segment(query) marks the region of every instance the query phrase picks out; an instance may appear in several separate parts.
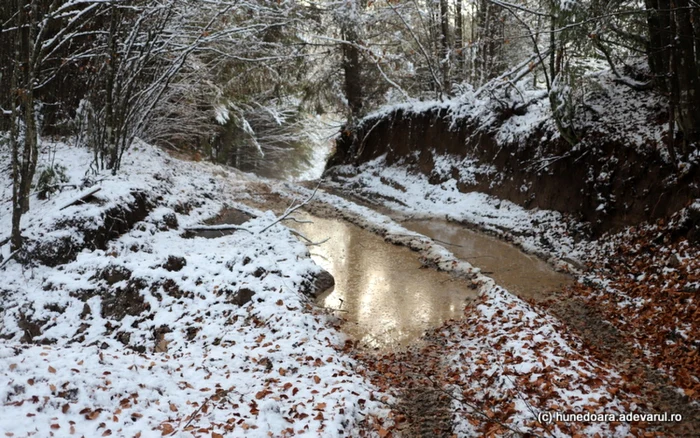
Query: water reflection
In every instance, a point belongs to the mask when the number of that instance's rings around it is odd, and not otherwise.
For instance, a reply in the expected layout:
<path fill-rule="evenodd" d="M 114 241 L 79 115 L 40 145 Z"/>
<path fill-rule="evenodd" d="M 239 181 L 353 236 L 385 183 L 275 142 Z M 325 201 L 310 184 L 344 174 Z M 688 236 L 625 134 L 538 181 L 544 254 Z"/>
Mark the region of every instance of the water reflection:
<path fill-rule="evenodd" d="M 456 256 L 481 269 L 485 274 L 494 279 L 497 283 L 515 294 L 523 297 L 539 299 L 548 297 L 551 293 L 559 291 L 565 286 L 573 282 L 572 277 L 555 271 L 545 262 L 536 257 L 524 253 L 514 246 L 492 237 L 469 230 L 461 225 L 437 219 L 425 221 L 410 221 L 400 224 L 410 230 L 438 240 L 451 243 L 447 248 Z"/>
<path fill-rule="evenodd" d="M 405 248 L 387 243 L 379 236 L 342 221 L 308 216 L 301 218 L 312 220 L 313 224 L 289 224 L 309 238 L 318 241 L 330 237 L 327 243 L 311 248 L 312 259 L 335 277 L 336 284 L 334 289 L 319 297 L 318 302 L 325 307 L 342 310 L 338 314 L 345 318 L 344 331 L 369 347 L 386 348 L 404 347 L 416 342 L 427 329 L 438 326 L 446 320 L 460 318 L 467 300 L 477 294 L 465 281 L 454 279 L 448 274 L 421 268 L 417 253 Z"/>

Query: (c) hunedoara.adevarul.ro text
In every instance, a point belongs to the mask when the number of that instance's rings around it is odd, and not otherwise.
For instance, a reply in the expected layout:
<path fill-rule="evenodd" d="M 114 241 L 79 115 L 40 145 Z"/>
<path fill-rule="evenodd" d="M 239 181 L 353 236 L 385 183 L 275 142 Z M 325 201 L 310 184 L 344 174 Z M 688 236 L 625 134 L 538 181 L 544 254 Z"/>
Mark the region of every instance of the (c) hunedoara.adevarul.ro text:
<path fill-rule="evenodd" d="M 666 412 L 662 413 L 637 413 L 617 414 L 595 413 L 571 413 L 549 412 L 540 412 L 538 415 L 538 421 L 544 424 L 549 424 L 559 422 L 679 422 L 683 419 L 681 414 L 670 413 Z"/>

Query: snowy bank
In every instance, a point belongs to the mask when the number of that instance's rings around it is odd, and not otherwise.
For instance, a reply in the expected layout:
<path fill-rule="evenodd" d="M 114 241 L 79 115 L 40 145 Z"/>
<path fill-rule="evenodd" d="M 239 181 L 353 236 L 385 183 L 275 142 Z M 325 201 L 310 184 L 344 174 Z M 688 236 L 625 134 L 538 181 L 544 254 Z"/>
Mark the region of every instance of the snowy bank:
<path fill-rule="evenodd" d="M 300 293 L 320 270 L 310 259 L 307 249 L 282 224 L 260 232 L 276 219 L 271 212 L 254 211 L 234 201 L 247 178 L 218 166 L 178 161 L 149 146 L 140 144 L 125 156 L 123 169 L 116 177 L 100 171 L 93 178 L 93 186 L 102 188 L 88 203 L 63 208 L 81 192 L 67 189 L 45 202 L 34 201 L 24 223 L 24 235 L 36 242 L 53 242 L 56 235 L 68 235 L 71 242 L 81 242 L 113 206 L 127 203 L 135 191 L 149 198 L 147 215 L 132 227 L 100 246 L 85 245 L 74 259 L 53 267 L 38 263 L 22 265 L 13 260 L 5 266 L 0 291 L 3 301 L 0 323 L 0 374 L 3 380 L 0 430 L 9 436 L 61 436 L 73 433 L 88 436 L 218 436 L 287 436 L 347 436 L 373 417 L 382 415 L 376 389 L 356 373 L 357 362 L 338 351 L 345 338 Z M 215 239 L 185 238 L 183 229 L 216 215 L 223 207 L 243 209 L 256 217 L 245 224 L 246 230 Z M 55 150 L 55 162 L 65 165 L 71 183 L 79 185 L 92 156 L 86 151 L 61 144 L 44 146 Z M 7 230 L 8 217 L 4 210 L 0 223 Z"/>

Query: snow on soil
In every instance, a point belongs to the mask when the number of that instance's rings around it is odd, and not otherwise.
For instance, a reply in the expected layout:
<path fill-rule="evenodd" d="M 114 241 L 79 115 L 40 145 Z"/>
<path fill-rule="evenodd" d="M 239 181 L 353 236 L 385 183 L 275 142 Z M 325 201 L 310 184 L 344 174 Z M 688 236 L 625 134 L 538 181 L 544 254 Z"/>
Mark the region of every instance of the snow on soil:
<path fill-rule="evenodd" d="M 157 206 L 140 222 L 102 250 L 83 250 L 74 261 L 52 268 L 42 265 L 24 266 L 10 260 L 2 272 L 0 335 L 0 430 L 4 436 L 159 436 L 171 433 L 178 436 L 344 436 L 357 431 L 361 421 L 385 414 L 376 401 L 382 394 L 356 373 L 357 363 L 336 348 L 344 339 L 323 314 L 318 314 L 300 291 L 320 269 L 310 260 L 308 250 L 280 224 L 261 234 L 260 230 L 275 220 L 273 213 L 254 211 L 233 201 L 245 178 L 221 167 L 202 163 L 180 162 L 147 145 L 139 145 L 126 154 L 122 171 L 115 177 L 103 171 L 92 177 L 101 189 L 94 202 L 61 209 L 85 191 L 66 190 L 47 201 L 32 200 L 32 208 L 23 223 L 25 237 L 41 240 L 76 231 L 69 226 L 59 230 L 61 224 L 92 221 L 97 224 L 108 207 L 132 203 L 135 189 L 144 192 Z M 244 225 L 248 230 L 215 239 L 183 238 L 183 229 L 217 214 L 224 207 L 237 207 L 256 216 Z M 60 144 L 52 145 L 55 163 L 65 165 L 71 183 L 80 184 L 92 157 L 87 151 Z M 0 229 L 9 230 L 9 210 L 0 210 Z M 164 217 L 177 218 L 176 224 L 165 225 Z M 10 181 L 3 181 L 3 201 Z M 10 255 L 6 244 L 2 254 Z"/>
<path fill-rule="evenodd" d="M 666 161 L 670 160 L 662 138 L 668 134 L 668 107 L 665 98 L 655 91 L 634 92 L 627 86 L 620 83 L 610 70 L 601 70 L 598 65 L 578 80 L 573 90 L 569 89 L 577 107 L 572 122 L 573 128 L 582 138 L 574 152 L 599 147 L 601 138 L 644 152 L 655 149 Z M 414 100 L 398 104 L 385 106 L 367 115 L 360 124 L 373 125 L 383 118 L 397 113 L 410 114 L 440 113 L 454 125 L 466 122 L 477 127 L 479 132 L 492 132 L 497 143 L 511 147 L 519 147 L 538 130 L 546 140 L 558 139 L 560 135 L 557 129 L 546 90 L 533 88 L 529 80 L 523 80 L 518 85 L 518 92 L 514 94 L 509 86 L 487 93 L 482 90 L 464 89 L 454 98 L 436 101 L 424 101 Z M 649 68 L 642 62 L 634 68 L 641 71 Z M 522 113 L 512 110 L 522 108 Z M 634 93 L 634 99 L 630 99 L 630 93 Z"/>

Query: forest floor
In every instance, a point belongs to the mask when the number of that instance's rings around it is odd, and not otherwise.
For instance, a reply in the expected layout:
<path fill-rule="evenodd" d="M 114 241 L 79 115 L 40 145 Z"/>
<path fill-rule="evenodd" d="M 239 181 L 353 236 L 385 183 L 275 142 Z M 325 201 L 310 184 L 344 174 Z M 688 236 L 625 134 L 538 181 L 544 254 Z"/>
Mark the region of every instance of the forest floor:
<path fill-rule="evenodd" d="M 107 172 L 87 173 L 93 155 L 88 151 L 63 144 L 43 144 L 41 170 L 50 164 L 64 166 L 68 186 L 45 201 L 32 197 L 32 208 L 23 221 L 26 250 L 10 259 L 9 244 L 2 244 L 0 303 L 0 436 L 108 436 L 131 437 L 190 436 L 347 436 L 351 431 L 364 430 L 389 413 L 379 400 L 391 398 L 357 373 L 358 361 L 340 349 L 346 339 L 329 316 L 302 292 L 311 290 L 322 270 L 310 260 L 308 251 L 270 211 L 255 210 L 236 200 L 256 196 L 246 188 L 256 177 L 211 164 L 177 160 L 148 145 L 139 144 L 130 150 L 117 177 Z M 192 235 L 191 227 L 204 225 L 222 211 L 238 209 L 243 229 L 211 239 Z M 0 210 L 0 229 L 9 231 L 9 202 Z M 6 199 L 11 185 L 4 179 L 2 199 Z M 96 188 L 101 190 L 79 202 L 73 202 Z"/>
<path fill-rule="evenodd" d="M 597 240 L 591 240 L 582 224 L 553 212 L 535 211 L 527 214 L 516 205 L 475 193 L 460 193 L 450 181 L 437 185 L 429 184 L 426 177 L 414 174 L 399 166 L 386 167 L 380 159 L 357 168 L 346 166 L 333 169 L 330 189 L 372 207 L 391 210 L 398 221 L 432 217 L 443 218 L 495 235 L 547 260 L 554 266 L 575 276 L 574 285 L 539 299 L 521 296 L 540 316 L 538 324 L 550 317 L 558 332 L 577 345 L 577 353 L 596 360 L 601 368 L 616 374 L 617 383 L 606 382 L 608 392 L 635 404 L 643 412 L 682 414 L 683 422 L 632 423 L 626 432 L 633 435 L 658 434 L 676 436 L 696 436 L 700 430 L 700 312 L 697 306 L 700 290 L 700 246 L 687 237 L 697 239 L 692 230 L 700 221 L 700 202 L 694 203 L 668 221 L 642 225 L 606 235 Z M 477 320 L 473 305 L 465 310 L 465 320 L 450 323 L 427 336 L 432 342 L 407 360 L 422 369 L 421 379 L 411 379 L 409 385 L 440 391 L 454 383 L 455 377 L 445 370 L 445 361 L 438 359 L 450 351 L 456 333 L 459 337 L 472 336 Z M 470 391 L 462 391 L 460 401 L 455 401 L 455 393 L 447 394 L 456 403 L 494 415 L 482 423 L 477 417 L 468 420 L 482 432 L 502 434 L 513 424 L 512 412 L 502 404 L 548 387 L 525 384 L 513 385 L 520 394 L 499 402 Z M 591 435 L 591 430 L 581 431 L 582 424 L 549 429 L 538 423 L 534 430 L 544 435 L 561 433 Z M 551 394 L 546 403 L 528 402 L 529 409 L 573 412 L 557 402 L 553 407 Z M 389 356 L 375 361 L 379 381 L 386 381 L 385 370 L 396 358 Z M 398 372 L 389 386 L 397 386 L 406 374 Z M 602 383 L 587 381 L 594 388 Z M 501 378 L 510 372 L 500 369 Z M 501 354 L 494 359 L 503 362 Z M 584 410 L 593 410 L 590 404 Z"/>
<path fill-rule="evenodd" d="M 0 374 L 7 383 L 0 391 L 0 430 L 7 436 L 287 436 L 495 436 L 514 435 L 557 436 L 691 435 L 698 430 L 697 315 L 697 248 L 675 234 L 681 223 L 651 225 L 612 236 L 603 244 L 585 240 L 583 227 L 554 212 L 527 211 L 507 202 L 477 194 L 461 195 L 447 187 L 432 186 L 398 169 L 340 176 L 332 189 L 398 210 L 396 218 L 388 217 L 355 202 L 319 190 L 306 208 L 317 215 L 340 218 L 382 235 L 387 242 L 412 248 L 427 269 L 439 269 L 469 280 L 480 294 L 459 319 L 434 329 L 413 349 L 389 352 L 363 350 L 341 333 L 340 319 L 318 306 L 305 294 L 314 288 L 321 272 L 304 245 L 282 224 L 275 224 L 291 199 L 308 199 L 314 190 L 294 184 L 264 180 L 219 166 L 175 159 L 148 145 L 139 145 L 126 156 L 123 171 L 116 177 L 103 172 L 84 179 L 92 156 L 85 151 L 61 144 L 46 145 L 42 162 L 65 165 L 69 188 L 44 201 L 36 200 L 24 223 L 27 251 L 8 261 L 10 246 L 4 243 L 0 317 Z M 435 241 L 402 228 L 400 218 L 421 216 L 448 218 L 498 235 L 576 275 L 580 282 L 549 302 L 528 302 L 506 291 Z M 682 413 L 684 422 L 543 422 L 540 413 L 661 413 Z M 242 229 L 223 232 L 207 224 L 220 221 L 221 212 L 239 211 L 233 222 Z M 198 236 L 195 227 L 222 234 L 214 240 Z M 9 210 L 0 210 L 0 229 L 8 230 Z M 73 201 L 97 187 L 101 190 L 77 203 Z M 10 184 L 3 180 L 3 201 Z"/>

